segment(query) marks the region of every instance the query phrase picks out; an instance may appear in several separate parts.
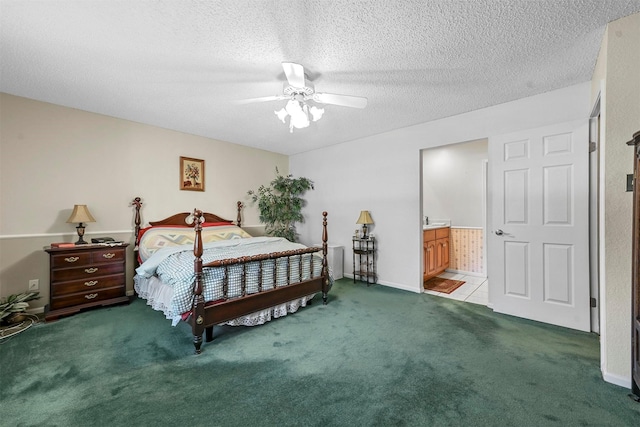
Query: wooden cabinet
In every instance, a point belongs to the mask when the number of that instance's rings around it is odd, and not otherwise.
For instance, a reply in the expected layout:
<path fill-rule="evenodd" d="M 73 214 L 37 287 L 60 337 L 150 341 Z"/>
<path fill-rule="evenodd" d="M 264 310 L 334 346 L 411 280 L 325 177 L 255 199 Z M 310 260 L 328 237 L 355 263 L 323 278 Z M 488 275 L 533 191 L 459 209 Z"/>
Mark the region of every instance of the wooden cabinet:
<path fill-rule="evenodd" d="M 126 294 L 126 248 L 129 244 L 124 244 L 111 247 L 100 245 L 80 245 L 70 248 L 45 248 L 50 256 L 50 302 L 47 308 L 45 316 L 47 320 L 54 320 L 61 316 L 75 313 L 83 309 L 98 306 L 104 306 L 130 301 Z"/>
<path fill-rule="evenodd" d="M 632 342 L 632 391 L 636 397 L 636 401 L 640 401 L 640 189 L 638 185 L 640 174 L 640 130 L 633 135 L 633 139 L 627 143 L 634 147 L 634 163 L 633 190 L 633 212 L 632 235 Z"/>
<path fill-rule="evenodd" d="M 427 230 L 423 230 L 423 282 L 443 272 L 449 265 L 449 227 L 443 227 Z"/>

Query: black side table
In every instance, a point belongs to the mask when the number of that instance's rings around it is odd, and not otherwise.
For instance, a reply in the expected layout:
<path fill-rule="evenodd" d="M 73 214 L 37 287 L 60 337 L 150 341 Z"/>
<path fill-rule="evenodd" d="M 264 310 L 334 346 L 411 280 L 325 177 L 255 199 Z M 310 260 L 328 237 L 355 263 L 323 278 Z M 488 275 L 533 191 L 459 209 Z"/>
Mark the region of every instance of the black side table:
<path fill-rule="evenodd" d="M 352 238 L 353 248 L 353 273 L 354 283 L 358 280 L 366 282 L 368 286 L 377 282 L 376 267 L 376 246 L 375 239 L 371 237 L 364 238 L 354 237 Z"/>

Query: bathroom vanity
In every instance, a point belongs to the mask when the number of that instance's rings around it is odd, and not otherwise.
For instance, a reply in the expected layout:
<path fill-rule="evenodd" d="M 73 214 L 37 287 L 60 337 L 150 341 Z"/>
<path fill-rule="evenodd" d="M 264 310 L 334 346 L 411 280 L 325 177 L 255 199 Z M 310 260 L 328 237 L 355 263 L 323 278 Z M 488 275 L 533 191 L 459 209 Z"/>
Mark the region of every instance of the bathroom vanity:
<path fill-rule="evenodd" d="M 423 282 L 443 272 L 449 265 L 449 245 L 450 227 L 447 225 L 424 225 L 423 230 Z"/>

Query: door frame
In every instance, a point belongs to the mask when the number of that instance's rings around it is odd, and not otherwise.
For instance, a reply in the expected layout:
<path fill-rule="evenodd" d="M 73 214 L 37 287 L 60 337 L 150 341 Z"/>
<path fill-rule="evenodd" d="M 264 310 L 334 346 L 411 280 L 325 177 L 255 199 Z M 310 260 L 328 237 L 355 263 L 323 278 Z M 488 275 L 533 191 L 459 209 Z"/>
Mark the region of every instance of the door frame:
<path fill-rule="evenodd" d="M 600 311 L 602 306 L 600 295 L 600 254 L 599 241 L 600 220 L 601 216 L 599 211 L 600 199 L 601 140 L 600 129 L 601 97 L 599 91 L 590 115 L 589 124 L 589 140 L 590 144 L 595 144 L 595 150 L 590 152 L 589 157 L 589 235 L 590 290 L 592 301 L 595 299 L 595 307 L 591 306 L 591 331 L 600 335 L 600 323 L 601 315 Z"/>
<path fill-rule="evenodd" d="M 482 161 L 482 230 L 483 234 L 482 251 L 482 274 L 478 274 L 467 272 L 471 275 L 488 278 L 487 263 L 487 235 L 489 229 L 489 218 L 488 211 L 490 194 L 488 190 L 488 158 Z M 482 140 L 487 141 L 487 157 L 488 155 L 488 144 L 489 136 L 486 137 L 444 144 L 428 147 L 421 148 L 418 152 L 420 157 L 420 183 L 419 188 L 420 192 L 419 196 L 420 209 L 419 207 L 420 217 L 420 230 L 421 236 L 423 230 L 422 226 L 424 217 L 424 190 L 423 186 L 424 180 L 424 166 L 423 162 L 424 156 L 424 152 L 432 149 L 436 149 L 454 145 L 462 145 Z M 420 261 L 421 265 L 420 270 L 420 285 L 421 293 L 424 293 L 422 279 L 424 272 L 424 263 L 423 242 L 422 236 L 420 240 Z M 491 307 L 491 295 L 489 294 L 487 307 Z"/>

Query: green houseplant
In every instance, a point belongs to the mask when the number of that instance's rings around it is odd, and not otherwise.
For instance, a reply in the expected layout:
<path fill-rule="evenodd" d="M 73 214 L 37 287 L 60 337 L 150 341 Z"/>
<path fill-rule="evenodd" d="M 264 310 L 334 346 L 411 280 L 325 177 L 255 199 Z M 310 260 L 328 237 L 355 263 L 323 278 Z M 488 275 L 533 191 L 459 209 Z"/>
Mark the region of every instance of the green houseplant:
<path fill-rule="evenodd" d="M 314 188 L 311 180 L 305 177 L 295 178 L 290 174 L 286 176 L 281 175 L 276 167 L 276 178 L 267 186 L 261 185 L 257 191 L 249 190 L 248 194 L 254 203 L 258 202 L 259 218 L 265 225 L 265 233 L 270 236 L 283 237 L 293 242 L 297 241 L 295 223 L 305 221 L 301 211 L 305 203 L 304 199 L 301 197 L 306 191 Z"/>
<path fill-rule="evenodd" d="M 7 324 L 13 323 L 12 318 L 16 319 L 21 314 L 25 313 L 29 305 L 28 301 L 39 299 L 39 292 L 26 292 L 28 293 L 14 294 L 10 295 L 3 300 L 0 300 L 0 323 Z"/>

